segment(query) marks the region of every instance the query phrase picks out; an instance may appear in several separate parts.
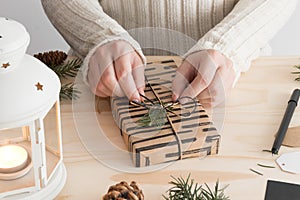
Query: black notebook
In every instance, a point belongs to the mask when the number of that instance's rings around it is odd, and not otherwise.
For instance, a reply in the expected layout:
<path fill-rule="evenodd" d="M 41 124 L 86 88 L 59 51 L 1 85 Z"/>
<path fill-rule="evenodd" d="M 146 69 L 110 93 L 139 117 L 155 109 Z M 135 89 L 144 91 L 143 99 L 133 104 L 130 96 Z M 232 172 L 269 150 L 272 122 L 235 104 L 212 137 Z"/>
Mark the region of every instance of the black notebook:
<path fill-rule="evenodd" d="M 300 185 L 282 182 L 270 180 L 268 180 L 267 185 L 265 196 L 265 200 L 300 200 Z"/>

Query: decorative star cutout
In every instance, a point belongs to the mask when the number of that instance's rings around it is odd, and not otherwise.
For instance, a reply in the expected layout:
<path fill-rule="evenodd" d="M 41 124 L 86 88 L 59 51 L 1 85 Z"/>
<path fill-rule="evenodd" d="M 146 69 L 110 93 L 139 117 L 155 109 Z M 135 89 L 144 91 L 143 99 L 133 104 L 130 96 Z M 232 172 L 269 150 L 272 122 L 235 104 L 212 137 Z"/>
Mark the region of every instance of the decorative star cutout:
<path fill-rule="evenodd" d="M 36 86 L 38 91 L 40 90 L 43 91 L 43 84 L 42 86 L 39 82 L 36 84 L 34 85 Z"/>
<path fill-rule="evenodd" d="M 5 69 L 10 66 L 10 63 L 8 61 L 7 63 L 3 63 L 2 66 L 2 68 L 6 68 Z"/>

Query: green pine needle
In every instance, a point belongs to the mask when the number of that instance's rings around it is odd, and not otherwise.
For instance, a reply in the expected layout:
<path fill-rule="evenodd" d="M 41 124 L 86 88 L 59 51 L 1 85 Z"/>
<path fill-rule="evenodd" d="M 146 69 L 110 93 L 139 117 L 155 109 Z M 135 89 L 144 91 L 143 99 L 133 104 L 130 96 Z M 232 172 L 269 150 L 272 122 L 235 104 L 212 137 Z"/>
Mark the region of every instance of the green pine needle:
<path fill-rule="evenodd" d="M 74 58 L 67 61 L 63 61 L 62 65 L 57 63 L 59 62 L 53 62 L 46 64 L 51 70 L 53 70 L 60 79 L 62 78 L 75 77 L 80 68 L 82 64 L 82 60 L 78 58 Z M 60 95 L 60 99 L 66 99 L 68 100 L 75 99 L 79 98 L 80 91 L 79 91 L 74 87 L 74 83 L 70 82 L 72 83 L 68 83 L 61 86 Z M 47 60 L 53 61 L 53 59 L 58 59 L 60 58 L 56 58 L 56 53 L 57 51 L 53 53 L 52 51 L 47 53 L 42 53 L 36 54 L 36 57 L 42 61 L 42 62 L 46 63 L 48 63 L 44 61 Z M 42 58 L 46 56 L 48 56 L 48 58 L 44 59 Z M 49 56 L 53 56 L 55 58 L 49 58 Z M 62 54 L 66 55 L 63 51 Z M 61 52 L 58 52 L 59 55 Z"/>
<path fill-rule="evenodd" d="M 60 94 L 60 98 L 63 99 L 67 100 L 78 99 L 81 92 L 74 87 L 74 83 L 68 83 L 61 86 Z"/>
<path fill-rule="evenodd" d="M 137 121 L 138 126 L 146 127 L 147 126 L 154 126 L 158 128 L 162 127 L 167 121 L 166 115 L 166 111 L 162 106 L 158 105 L 154 105 L 150 107 L 148 113 L 147 113 L 142 117 L 138 120 Z"/>
<path fill-rule="evenodd" d="M 78 59 L 73 59 L 61 65 L 55 66 L 51 66 L 50 68 L 60 77 L 66 78 L 69 77 L 74 77 L 76 76 L 78 71 L 82 64 L 82 60 L 77 58 Z"/>
<path fill-rule="evenodd" d="M 296 79 L 295 77 L 295 81 L 300 81 L 300 71 L 298 71 L 296 72 L 290 72 L 293 74 L 299 75 Z M 299 70 L 300 70 L 300 65 L 295 65 L 294 68 L 298 69 Z"/>
<path fill-rule="evenodd" d="M 170 176 L 174 179 L 169 183 L 173 185 L 167 192 L 168 196 L 167 197 L 163 195 L 164 200 L 229 200 L 229 197 L 224 194 L 224 190 L 228 187 L 227 186 L 223 188 L 219 189 L 219 181 L 217 181 L 213 191 L 212 191 L 206 183 L 205 184 L 206 188 L 204 188 L 200 185 L 197 183 L 195 183 L 194 179 L 190 179 L 190 173 L 187 178 L 183 179 L 182 177 L 176 178 L 172 176 Z"/>
<path fill-rule="evenodd" d="M 258 166 L 266 168 L 275 168 L 275 166 L 268 165 L 257 163 Z"/>
<path fill-rule="evenodd" d="M 61 78 L 74 77 L 76 76 L 78 71 L 81 66 L 82 62 L 82 60 L 77 58 L 78 59 L 73 59 L 64 64 L 56 66 L 52 66 L 51 69 Z M 79 97 L 80 91 L 79 91 L 74 87 L 74 83 L 68 83 L 61 86 L 60 94 L 60 98 L 63 99 L 67 100 L 78 99 Z"/>
<path fill-rule="evenodd" d="M 197 182 L 196 184 L 193 179 L 190 179 L 190 174 L 185 181 L 182 177 L 176 178 L 172 176 L 171 176 L 173 179 L 174 180 L 169 183 L 173 185 L 168 191 L 168 196 L 169 197 L 163 196 L 165 200 L 183 200 L 181 199 L 188 200 L 200 200 L 202 195 L 201 192 L 201 184 L 200 186 Z"/>
<path fill-rule="evenodd" d="M 228 185 L 223 188 L 220 189 L 219 186 L 219 180 L 218 180 L 215 185 L 214 191 L 213 192 L 205 182 L 206 189 L 203 189 L 202 191 L 204 199 L 203 197 L 203 199 L 206 200 L 229 200 L 230 198 L 224 194 L 224 190 L 228 187 Z"/>

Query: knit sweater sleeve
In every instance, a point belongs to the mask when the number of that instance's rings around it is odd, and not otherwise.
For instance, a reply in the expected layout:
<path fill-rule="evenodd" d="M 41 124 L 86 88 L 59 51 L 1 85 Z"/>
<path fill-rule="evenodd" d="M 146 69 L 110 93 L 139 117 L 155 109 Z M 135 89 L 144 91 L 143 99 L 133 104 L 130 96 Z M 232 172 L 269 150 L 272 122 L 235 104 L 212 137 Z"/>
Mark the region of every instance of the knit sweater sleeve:
<path fill-rule="evenodd" d="M 249 69 L 252 60 L 259 56 L 261 48 L 265 47 L 269 41 L 286 22 L 296 6 L 297 0 L 239 0 L 232 11 L 218 24 L 201 38 L 196 45 L 191 48 L 186 55 L 187 56 L 194 52 L 206 49 L 214 49 L 219 51 L 232 60 L 235 71 L 239 74 Z"/>
<path fill-rule="evenodd" d="M 145 63 L 145 58 L 139 45 L 128 33 L 126 30 L 113 19 L 104 12 L 98 0 L 41 0 L 45 12 L 51 22 L 78 56 L 85 58 L 82 69 L 85 76 L 87 74 L 88 64 L 90 58 L 98 47 L 110 41 L 123 40 L 127 41 L 139 54 Z"/>

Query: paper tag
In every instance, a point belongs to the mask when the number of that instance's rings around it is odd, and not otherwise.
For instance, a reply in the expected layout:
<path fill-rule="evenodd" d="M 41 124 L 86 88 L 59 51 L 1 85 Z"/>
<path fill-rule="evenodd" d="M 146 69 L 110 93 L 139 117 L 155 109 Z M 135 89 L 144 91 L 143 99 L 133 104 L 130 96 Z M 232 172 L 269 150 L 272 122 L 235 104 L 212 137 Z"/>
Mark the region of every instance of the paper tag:
<path fill-rule="evenodd" d="M 283 171 L 289 172 L 291 173 L 300 174 L 300 161 L 299 163 L 300 157 L 300 151 L 296 151 L 298 152 L 295 152 L 283 154 L 279 157 L 276 160 L 277 163 Z"/>
<path fill-rule="evenodd" d="M 283 142 L 283 145 L 291 147 L 300 147 L 300 133 L 299 135 L 300 130 L 300 126 L 296 126 L 298 127 L 292 127 L 288 128 L 286 135 Z"/>

